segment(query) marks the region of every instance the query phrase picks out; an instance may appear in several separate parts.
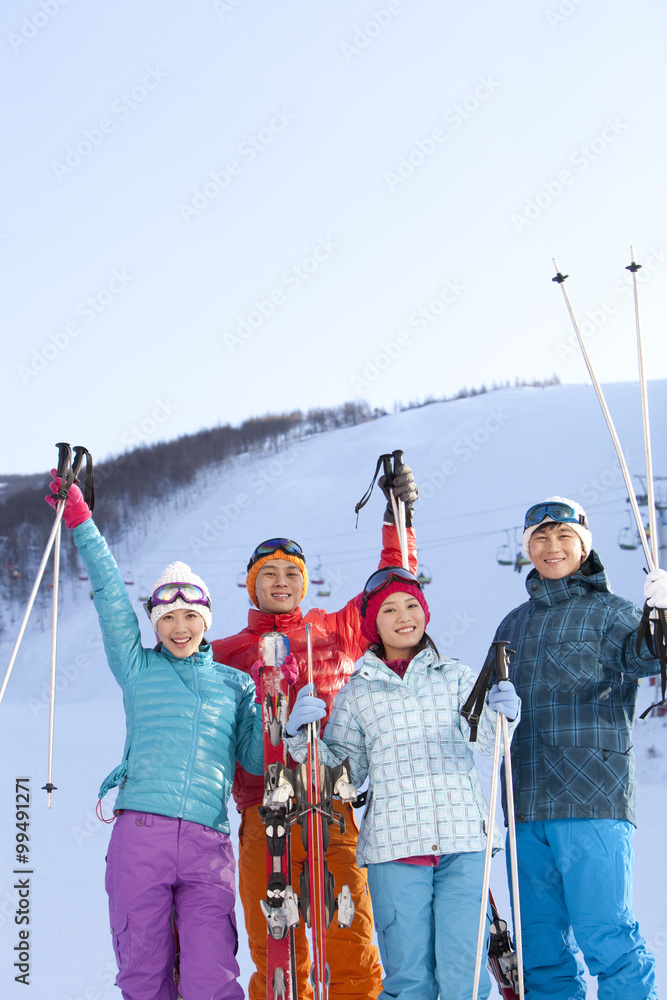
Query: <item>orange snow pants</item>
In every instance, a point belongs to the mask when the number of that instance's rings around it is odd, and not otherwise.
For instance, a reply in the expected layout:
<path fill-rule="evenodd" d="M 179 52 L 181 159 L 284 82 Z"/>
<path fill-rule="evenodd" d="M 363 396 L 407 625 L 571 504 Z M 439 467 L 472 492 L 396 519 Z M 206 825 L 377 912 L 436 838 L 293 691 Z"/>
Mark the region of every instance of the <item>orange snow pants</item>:
<path fill-rule="evenodd" d="M 344 813 L 346 830 L 344 835 L 334 823 L 330 828 L 330 841 L 326 856 L 327 866 L 334 877 L 336 896 L 344 883 L 348 885 L 355 905 L 355 915 L 350 928 L 339 929 L 335 915 L 326 935 L 326 955 L 330 970 L 330 1000 L 376 1000 L 382 988 L 382 975 L 377 947 L 372 943 L 373 921 L 366 872 L 356 866 L 357 829 L 352 806 L 336 803 L 336 810 Z M 259 903 L 266 896 L 266 837 L 257 806 L 243 809 L 239 835 L 239 891 L 243 906 L 251 956 L 256 968 L 249 982 L 249 1000 L 267 1000 L 267 924 Z M 300 998 L 312 999 L 312 989 L 308 983 L 311 963 L 306 935 L 311 933 L 302 918 L 295 932 L 297 980 Z M 306 864 L 300 826 L 292 828 L 292 882 L 298 894 L 299 876 Z"/>

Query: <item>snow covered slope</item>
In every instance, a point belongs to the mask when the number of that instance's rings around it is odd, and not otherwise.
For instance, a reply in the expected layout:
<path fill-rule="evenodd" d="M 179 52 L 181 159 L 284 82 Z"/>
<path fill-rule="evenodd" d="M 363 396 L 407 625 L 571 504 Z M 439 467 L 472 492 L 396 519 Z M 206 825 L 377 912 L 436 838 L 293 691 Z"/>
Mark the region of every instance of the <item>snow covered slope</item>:
<path fill-rule="evenodd" d="M 253 546 L 276 533 L 296 538 L 306 550 L 311 575 L 326 582 L 312 585 L 305 603 L 335 610 L 358 591 L 377 564 L 384 500 L 377 491 L 355 525 L 354 505 L 367 487 L 379 453 L 402 447 L 422 492 L 415 519 L 421 561 L 433 577 L 426 591 L 432 612 L 431 634 L 442 651 L 479 669 L 501 615 L 525 599 L 524 576 L 496 559 L 515 554 L 523 512 L 529 503 L 557 494 L 579 499 L 588 513 L 595 542 L 616 591 L 642 603 L 642 550 L 622 551 L 617 543 L 619 532 L 630 525 L 623 481 L 593 390 L 579 385 L 544 389 L 510 389 L 415 409 L 297 443 L 280 452 L 241 458 L 214 471 L 158 511 L 139 510 L 134 524 L 115 554 L 134 595 L 147 645 L 153 638 L 139 601 L 167 562 L 177 558 L 188 562 L 207 582 L 213 595 L 213 638 L 243 627 L 249 602 L 244 588 L 237 585 Z M 104 894 L 104 856 L 110 830 L 94 817 L 99 782 L 120 759 L 124 734 L 121 696 L 106 666 L 86 580 L 63 587 L 59 634 L 59 674 L 52 809 L 46 810 L 47 743 L 50 634 L 36 618 L 30 623 L 0 713 L 0 993 L 9 1000 L 28 995 L 13 966 L 20 927 L 13 922 L 18 900 L 14 868 L 30 868 L 30 996 L 36 1000 L 110 1000 L 121 995 L 113 984 L 115 972 Z M 661 968 L 667 940 L 667 921 L 661 901 L 667 891 L 664 867 L 658 864 L 667 816 L 664 792 L 667 744 L 664 720 L 651 719 L 636 726 L 640 787 L 640 825 L 636 838 L 636 908 L 644 934 L 658 955 L 661 992 L 667 991 L 667 973 Z M 636 384 L 606 386 L 608 402 L 633 473 L 643 473 L 640 403 Z M 667 382 L 649 388 L 656 476 L 667 476 Z M 15 778 L 30 778 L 30 866 L 16 864 Z M 502 859 L 494 861 L 493 892 L 507 910 Z M 4 674 L 18 626 L 15 621 L 0 648 L 0 674 Z M 241 930 L 241 958 L 246 978 L 251 970 Z M 641 704 L 648 704 L 652 691 L 646 686 L 640 691 Z M 44 441 L 45 469 L 50 464 L 51 442 Z M 97 506 L 104 508 L 104 489 L 100 487 Z M 105 815 L 111 814 L 111 796 L 105 802 Z"/>

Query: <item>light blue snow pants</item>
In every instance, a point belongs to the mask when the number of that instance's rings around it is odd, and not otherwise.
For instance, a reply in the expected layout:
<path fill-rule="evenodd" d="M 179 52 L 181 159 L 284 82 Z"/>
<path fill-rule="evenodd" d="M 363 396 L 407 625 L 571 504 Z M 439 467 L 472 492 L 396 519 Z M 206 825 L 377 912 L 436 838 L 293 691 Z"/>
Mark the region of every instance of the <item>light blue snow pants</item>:
<path fill-rule="evenodd" d="M 484 863 L 484 851 L 442 855 L 436 867 L 390 862 L 368 865 L 368 877 L 379 949 L 385 974 L 379 1000 L 450 1000 L 469 1000 L 472 993 Z M 478 997 L 484 1000 L 490 993 L 490 979 L 486 969 L 489 917 L 484 945 Z"/>
<path fill-rule="evenodd" d="M 580 948 L 592 976 L 598 976 L 598 1000 L 656 1000 L 655 959 L 648 951 L 632 911 L 633 852 L 631 842 L 635 829 L 631 822 L 609 819 L 560 819 L 551 821 L 518 823 L 516 828 L 525 984 L 531 1000 L 586 1000 L 586 990 L 582 964 L 575 954 Z"/>

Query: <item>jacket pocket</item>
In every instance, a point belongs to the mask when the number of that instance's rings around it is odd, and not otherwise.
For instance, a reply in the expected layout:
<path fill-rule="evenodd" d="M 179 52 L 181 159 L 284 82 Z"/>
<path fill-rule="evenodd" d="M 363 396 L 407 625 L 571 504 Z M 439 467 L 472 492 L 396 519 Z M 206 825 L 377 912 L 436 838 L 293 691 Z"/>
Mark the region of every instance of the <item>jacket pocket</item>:
<path fill-rule="evenodd" d="M 128 928 L 128 918 L 127 913 L 120 911 L 110 911 L 110 928 L 112 936 L 113 946 L 116 959 L 120 972 L 130 964 L 130 938 Z"/>
<path fill-rule="evenodd" d="M 595 682 L 598 664 L 598 648 L 596 642 L 580 641 L 563 641 L 546 648 L 545 678 L 548 686 L 555 692 L 570 694 Z"/>
<path fill-rule="evenodd" d="M 544 786 L 548 801 L 555 805 L 573 807 L 582 815 L 591 814 L 600 809 L 624 809 L 633 793 L 635 784 L 634 761 L 630 753 L 616 752 L 598 747 L 566 746 L 546 746 L 542 747 L 541 757 Z"/>

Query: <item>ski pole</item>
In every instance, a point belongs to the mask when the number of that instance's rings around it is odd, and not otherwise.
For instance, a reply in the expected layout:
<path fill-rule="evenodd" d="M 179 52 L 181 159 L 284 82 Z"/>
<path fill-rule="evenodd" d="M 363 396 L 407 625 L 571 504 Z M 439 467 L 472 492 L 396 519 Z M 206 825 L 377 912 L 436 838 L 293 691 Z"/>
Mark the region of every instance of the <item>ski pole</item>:
<path fill-rule="evenodd" d="M 52 624 L 49 717 L 47 781 L 43 789 L 47 791 L 47 808 L 51 808 L 51 792 L 57 789 L 52 780 L 55 709 L 56 677 L 57 624 L 59 593 L 60 555 L 60 547 L 62 528 L 62 517 L 58 523 L 54 544 Z M 60 496 L 64 485 L 66 491 L 64 499 L 59 500 L 59 507 L 64 508 L 69 488 L 76 479 L 83 463 L 84 456 L 89 455 L 86 449 L 81 446 L 74 446 L 74 458 L 72 462 L 72 452 L 69 444 L 61 442 L 57 444 L 59 451 L 59 459 L 56 474 L 61 480 Z"/>
<path fill-rule="evenodd" d="M 490 870 L 492 857 L 499 772 L 501 733 L 504 743 L 506 778 L 507 783 L 509 752 L 509 732 L 506 718 L 502 712 L 497 714 L 491 788 L 489 800 L 489 815 L 479 922 L 472 996 L 472 1000 L 477 1000 L 483 953 L 484 938 L 487 919 L 487 904 L 489 897 Z M 524 996 L 518 884 L 516 876 L 516 847 L 514 838 L 514 853 L 512 853 L 512 837 L 510 843 L 510 854 L 513 868 L 512 881 L 514 912 L 514 924 L 517 964 L 519 975 L 519 994 L 522 1000 Z M 506 652 L 507 642 L 494 640 L 496 672 L 498 681 L 508 679 Z M 510 823 L 510 799 L 507 803 L 508 817 L 508 828 Z M 512 800 L 511 820 L 514 821 Z"/>
<path fill-rule="evenodd" d="M 556 270 L 556 276 L 552 280 L 560 285 L 563 295 L 584 360 L 598 397 L 619 461 L 642 546 L 645 554 L 649 570 L 653 570 L 655 566 L 653 558 L 648 542 L 644 526 L 626 460 L 599 382 L 596 376 L 576 320 L 564 283 L 568 276 L 561 273 L 554 258 L 553 262 Z"/>
<path fill-rule="evenodd" d="M 320 800 L 320 776 L 317 723 L 309 723 L 307 728 L 308 740 L 308 794 L 313 797 L 309 812 L 308 825 L 308 858 L 310 881 L 313 955 L 311 978 L 315 1000 L 324 1000 L 328 997 L 329 969 L 326 959 L 326 919 L 324 873 L 324 857 Z M 307 658 L 307 675 L 309 684 L 314 684 L 313 675 L 312 642 L 312 625 L 306 622 Z M 315 848 L 317 848 L 317 866 L 315 856 Z"/>
<path fill-rule="evenodd" d="M 524 994 L 524 984 L 522 938 L 516 835 L 510 741 L 508 721 L 502 712 L 499 716 L 503 737 L 506 805 L 508 824 L 508 837 L 509 841 L 514 940 L 519 989 L 519 997 L 523 1000 Z M 496 656 L 496 673 L 499 681 L 509 679 L 507 652 L 507 643 L 497 643 Z"/>
<path fill-rule="evenodd" d="M 49 536 L 37 573 L 36 577 L 10 658 L 0 690 L 0 704 L 1 704 L 17 657 L 30 614 L 32 610 L 48 559 L 58 533 L 64 509 L 64 501 L 59 503 L 56 512 L 56 517 Z M 71 484 L 69 474 L 67 479 L 66 492 Z M 57 447 L 61 447 L 60 443 Z"/>
<path fill-rule="evenodd" d="M 54 543 L 52 625 L 50 675 L 49 724 L 47 780 L 46 785 L 42 787 L 47 791 L 47 808 L 51 808 L 51 792 L 57 787 L 53 785 L 52 778 L 53 748 L 55 707 L 56 656 L 57 644 L 57 622 L 59 587 L 60 561 L 60 551 L 62 528 L 62 518 L 58 521 Z M 68 443 L 61 442 L 56 445 L 59 450 L 59 457 L 56 472 L 62 483 L 68 473 L 71 462 L 71 449 Z M 61 500 L 58 505 L 64 510 L 65 501 Z"/>
<path fill-rule="evenodd" d="M 658 569 L 659 557 L 653 473 L 650 434 L 646 375 L 644 366 L 643 349 L 640 322 L 637 277 L 636 273 L 642 265 L 635 263 L 634 248 L 631 246 L 631 264 L 625 268 L 632 273 L 634 301 L 638 364 L 642 409 L 643 432 L 646 469 L 650 543 L 654 566 Z"/>
<path fill-rule="evenodd" d="M 395 498 L 393 486 L 390 491 L 391 503 L 398 535 L 401 553 L 402 567 L 408 571 L 409 565 L 405 508 L 405 502 Z M 403 451 L 396 449 L 393 453 L 393 463 L 392 482 L 396 473 L 397 467 L 403 463 Z"/>

